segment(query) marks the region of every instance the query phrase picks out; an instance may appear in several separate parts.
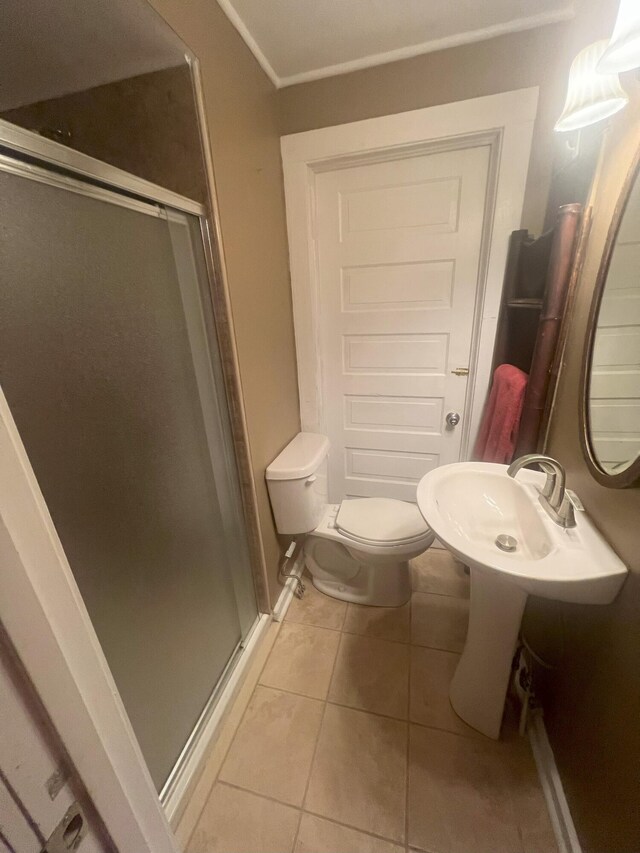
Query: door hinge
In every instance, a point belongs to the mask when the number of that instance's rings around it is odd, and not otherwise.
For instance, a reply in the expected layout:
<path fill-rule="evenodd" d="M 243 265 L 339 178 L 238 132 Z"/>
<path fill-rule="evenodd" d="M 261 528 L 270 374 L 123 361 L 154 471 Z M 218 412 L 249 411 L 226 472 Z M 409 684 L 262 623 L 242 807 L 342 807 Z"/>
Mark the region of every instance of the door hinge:
<path fill-rule="evenodd" d="M 469 368 L 467 368 L 459 367 L 452 370 L 451 373 L 458 376 L 467 376 L 469 373 Z"/>
<path fill-rule="evenodd" d="M 87 828 L 87 822 L 78 803 L 74 802 L 69 808 L 60 822 L 53 831 L 40 853 L 66 853 L 77 850 L 86 834 Z"/>

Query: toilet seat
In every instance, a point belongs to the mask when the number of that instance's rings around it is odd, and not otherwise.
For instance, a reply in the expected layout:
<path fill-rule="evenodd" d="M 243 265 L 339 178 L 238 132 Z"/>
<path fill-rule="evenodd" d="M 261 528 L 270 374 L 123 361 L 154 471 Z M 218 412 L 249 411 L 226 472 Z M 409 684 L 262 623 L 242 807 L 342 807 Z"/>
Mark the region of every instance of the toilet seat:
<path fill-rule="evenodd" d="M 375 546 L 399 546 L 419 542 L 431 533 L 429 528 L 416 505 L 406 502 L 393 499 L 370 497 L 366 498 L 346 500 L 341 503 L 335 520 L 335 526 L 342 535 L 355 542 Z"/>

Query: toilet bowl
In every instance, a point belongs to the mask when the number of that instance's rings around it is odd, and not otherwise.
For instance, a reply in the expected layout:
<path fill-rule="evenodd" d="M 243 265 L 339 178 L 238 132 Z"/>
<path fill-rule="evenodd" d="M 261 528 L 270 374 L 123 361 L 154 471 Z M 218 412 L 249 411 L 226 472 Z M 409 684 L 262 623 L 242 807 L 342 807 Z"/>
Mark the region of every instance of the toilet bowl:
<path fill-rule="evenodd" d="M 278 532 L 285 534 L 306 534 L 304 549 L 305 563 L 315 587 L 329 595 L 346 601 L 377 606 L 398 606 L 407 602 L 411 594 L 409 560 L 424 552 L 433 542 L 434 536 L 415 504 L 393 499 L 372 497 L 348 499 L 338 504 L 328 504 L 326 471 L 329 443 L 327 437 L 312 433 L 299 433 L 266 470 L 266 478 Z"/>
<path fill-rule="evenodd" d="M 402 501 L 379 498 L 350 499 L 335 505 L 328 505 L 320 523 L 307 537 L 304 545 L 305 561 L 315 586 L 323 592 L 346 601 L 377 606 L 399 606 L 409 600 L 411 592 L 409 560 L 423 553 L 433 543 L 434 535 L 427 526 L 416 506 Z"/>

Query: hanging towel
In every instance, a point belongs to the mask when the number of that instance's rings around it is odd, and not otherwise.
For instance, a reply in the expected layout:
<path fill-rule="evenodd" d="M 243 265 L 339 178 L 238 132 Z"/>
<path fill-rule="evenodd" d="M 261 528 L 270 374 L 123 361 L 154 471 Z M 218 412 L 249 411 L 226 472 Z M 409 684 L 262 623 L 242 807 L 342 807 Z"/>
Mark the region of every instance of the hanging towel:
<path fill-rule="evenodd" d="M 474 458 L 480 461 L 503 463 L 510 463 L 516 446 L 528 375 L 518 368 L 509 364 L 502 364 L 495 370 L 490 395 L 486 405 L 475 447 Z"/>

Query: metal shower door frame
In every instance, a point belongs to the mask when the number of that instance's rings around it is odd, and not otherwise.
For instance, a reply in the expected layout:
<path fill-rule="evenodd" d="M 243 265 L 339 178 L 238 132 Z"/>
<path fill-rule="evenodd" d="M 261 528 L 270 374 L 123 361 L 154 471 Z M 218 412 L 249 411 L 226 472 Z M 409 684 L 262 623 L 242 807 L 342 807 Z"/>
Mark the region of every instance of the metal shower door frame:
<path fill-rule="evenodd" d="M 159 799 L 75 580 L 3 393 L 0 386 L 0 562 L 0 621 L 18 654 L 93 801 L 116 845 L 123 850 L 134 849 L 151 853 L 178 853 L 163 805 L 175 784 L 175 772 L 170 775 Z M 19 175 L 168 220 L 171 210 L 198 218 L 208 278 L 216 268 L 206 208 L 201 204 L 0 119 L 0 170 Z M 260 618 L 261 601 L 256 589 L 258 616 L 235 650 L 177 764 L 186 762 L 198 729 L 202 729 L 213 712 L 223 685 Z M 206 335 L 209 348 L 218 343 Z"/>

